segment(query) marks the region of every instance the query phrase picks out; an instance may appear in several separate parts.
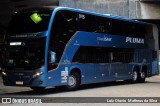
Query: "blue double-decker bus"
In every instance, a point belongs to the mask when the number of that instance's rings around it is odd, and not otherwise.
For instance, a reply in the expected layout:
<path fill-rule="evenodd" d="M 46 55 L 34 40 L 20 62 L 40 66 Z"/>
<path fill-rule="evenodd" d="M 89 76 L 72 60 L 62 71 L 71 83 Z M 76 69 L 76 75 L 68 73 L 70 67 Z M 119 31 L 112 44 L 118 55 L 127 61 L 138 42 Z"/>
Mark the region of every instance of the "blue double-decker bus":
<path fill-rule="evenodd" d="M 34 90 L 41 90 L 47 87 L 53 86 L 55 87 L 62 86 L 69 90 L 74 90 L 80 86 L 78 85 L 87 84 L 121 80 L 135 82 L 145 82 L 145 77 L 150 77 L 154 75 L 158 75 L 158 32 L 156 26 L 151 24 L 107 14 L 100 14 L 83 10 L 64 7 L 43 7 L 41 8 L 35 8 L 23 10 L 15 13 L 8 27 L 6 38 L 4 67 L 2 73 L 4 86 L 26 86 L 30 87 Z"/>

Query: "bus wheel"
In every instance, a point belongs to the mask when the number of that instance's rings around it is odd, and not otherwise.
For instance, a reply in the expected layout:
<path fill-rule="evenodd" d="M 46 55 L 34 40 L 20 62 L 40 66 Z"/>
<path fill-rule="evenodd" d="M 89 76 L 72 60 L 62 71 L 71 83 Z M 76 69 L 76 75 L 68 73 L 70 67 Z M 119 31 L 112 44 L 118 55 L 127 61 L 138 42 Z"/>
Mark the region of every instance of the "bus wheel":
<path fill-rule="evenodd" d="M 133 74 L 132 79 L 132 83 L 134 83 L 138 82 L 138 75 L 137 71 L 134 71 Z"/>
<path fill-rule="evenodd" d="M 141 72 L 140 75 L 140 82 L 143 83 L 145 82 L 146 75 L 145 72 Z"/>
<path fill-rule="evenodd" d="M 29 87 L 36 92 L 39 92 L 45 89 L 45 87 Z"/>
<path fill-rule="evenodd" d="M 79 87 L 80 83 L 80 75 L 76 72 L 73 71 L 69 77 L 68 80 L 68 85 L 66 86 L 67 90 L 75 90 Z"/>

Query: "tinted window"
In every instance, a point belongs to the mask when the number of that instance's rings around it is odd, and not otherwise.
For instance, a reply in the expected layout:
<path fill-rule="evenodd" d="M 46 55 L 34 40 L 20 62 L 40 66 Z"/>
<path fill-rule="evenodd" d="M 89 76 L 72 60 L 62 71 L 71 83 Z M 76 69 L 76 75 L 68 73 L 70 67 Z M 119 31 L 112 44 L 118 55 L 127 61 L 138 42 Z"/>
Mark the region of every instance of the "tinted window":
<path fill-rule="evenodd" d="M 124 35 L 123 32 L 124 34 L 124 29 L 123 28 L 125 24 L 124 22 L 119 20 L 111 19 L 111 31 L 110 29 L 111 34 L 116 35 Z M 127 35 L 128 35 L 128 34 L 127 33 Z"/>
<path fill-rule="evenodd" d="M 95 17 L 96 16 L 87 14 L 79 13 L 78 14 L 78 23 L 79 31 L 83 31 L 92 32 L 96 32 L 97 28 L 96 30 L 96 22 Z"/>
<path fill-rule="evenodd" d="M 93 32 L 109 34 L 124 36 L 136 37 L 143 38 L 145 37 L 145 30 L 146 30 L 144 25 L 137 23 L 130 22 L 122 20 L 115 19 L 111 18 L 96 16 L 88 14 L 80 13 L 78 13 L 78 30 L 81 31 Z"/>
<path fill-rule="evenodd" d="M 96 16 L 96 20 L 97 32 L 100 33 L 106 33 L 106 34 L 110 33 L 110 32 L 111 28 L 110 30 L 111 26 L 111 23 L 109 18 L 97 17 Z"/>
<path fill-rule="evenodd" d="M 126 48 L 128 49 L 120 48 L 114 48 L 113 50 L 112 48 L 113 58 L 112 62 L 114 63 L 115 62 L 128 63 L 132 62 L 133 60 L 134 53 L 134 49 L 132 49 Z"/>
<path fill-rule="evenodd" d="M 49 66 L 54 66 L 51 68 L 50 69 L 56 68 L 61 58 L 65 47 L 67 43 L 71 38 L 77 30 L 78 24 L 77 14 L 73 12 L 67 11 L 58 11 L 56 14 L 56 15 L 53 22 L 50 36 L 50 44 L 49 48 L 51 52 L 52 51 L 56 53 L 56 62 L 53 64 Z"/>
<path fill-rule="evenodd" d="M 146 29 L 145 25 L 139 24 L 134 24 L 134 35 L 141 38 L 145 38 L 146 30 Z"/>
<path fill-rule="evenodd" d="M 115 62 L 128 63 L 133 61 L 134 51 L 133 49 L 115 48 L 99 47 L 93 47 L 85 46 L 81 46 L 77 51 L 73 59 L 73 62 L 82 63 L 110 63 L 111 61 L 111 53 L 113 56 L 113 61 L 112 59 L 113 64 Z"/>
<path fill-rule="evenodd" d="M 116 35 L 128 36 L 133 37 L 144 38 L 145 36 L 145 26 L 141 24 L 131 22 L 119 20 L 113 19 L 111 19 L 111 32 L 110 30 L 111 34 Z"/>
<path fill-rule="evenodd" d="M 84 63 L 109 63 L 109 50 L 108 48 L 100 47 L 89 47 L 81 46 L 77 51 L 73 59 L 73 62 Z"/>

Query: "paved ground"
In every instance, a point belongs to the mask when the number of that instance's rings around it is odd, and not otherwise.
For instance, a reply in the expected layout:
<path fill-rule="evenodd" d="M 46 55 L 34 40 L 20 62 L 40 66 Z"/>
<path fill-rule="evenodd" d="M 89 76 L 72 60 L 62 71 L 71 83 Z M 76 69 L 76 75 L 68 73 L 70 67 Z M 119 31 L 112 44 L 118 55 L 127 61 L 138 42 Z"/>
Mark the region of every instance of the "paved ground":
<path fill-rule="evenodd" d="M 153 76 L 155 77 L 148 78 L 146 79 L 146 83 L 131 84 L 127 84 L 123 82 L 111 83 L 94 84 L 86 85 L 81 86 L 77 91 L 66 91 L 55 88 L 48 88 L 42 92 L 40 93 L 33 92 L 30 88 L 24 87 L 7 87 L 2 85 L 2 82 L 0 78 L 0 96 L 4 96 L 11 97 L 11 96 L 22 97 L 27 96 L 32 97 L 36 96 L 41 97 L 160 97 L 160 76 Z M 63 104 L 59 103 L 55 105 L 70 105 L 68 106 L 76 105 L 72 103 Z M 78 105 L 97 105 L 94 103 L 95 104 L 86 103 L 77 104 Z M 147 104 L 145 103 L 146 104 L 141 104 L 141 106 L 148 106 L 152 105 L 153 106 L 152 103 Z M 108 106 L 112 106 L 117 104 L 116 103 L 109 103 Z M 128 104 L 128 103 L 123 104 L 121 103 L 119 104 L 120 106 L 122 105 L 124 106 Z M 132 105 L 134 106 L 138 104 L 134 103 L 133 103 L 129 105 Z M 154 106 L 157 105 L 157 106 L 160 104 L 154 103 Z M 98 103 L 98 105 L 106 105 L 104 104 Z M 54 105 L 52 104 L 46 103 L 48 104 L 46 105 Z M 2 105 L 8 106 L 8 104 L 4 104 Z M 11 105 L 15 105 L 17 104 L 13 104 Z M 20 104 L 18 105 L 22 105 L 24 104 Z M 40 104 L 39 104 L 37 105 L 42 105 Z"/>

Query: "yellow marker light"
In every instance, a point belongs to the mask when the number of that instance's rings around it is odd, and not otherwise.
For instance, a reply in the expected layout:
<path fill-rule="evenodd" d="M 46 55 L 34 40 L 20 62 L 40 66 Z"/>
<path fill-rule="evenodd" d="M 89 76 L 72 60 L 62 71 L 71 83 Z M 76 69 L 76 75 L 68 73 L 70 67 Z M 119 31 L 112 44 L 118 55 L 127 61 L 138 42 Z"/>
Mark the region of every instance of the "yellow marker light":
<path fill-rule="evenodd" d="M 34 74 L 33 77 L 34 78 L 38 77 L 44 73 L 42 72 L 38 72 Z"/>

